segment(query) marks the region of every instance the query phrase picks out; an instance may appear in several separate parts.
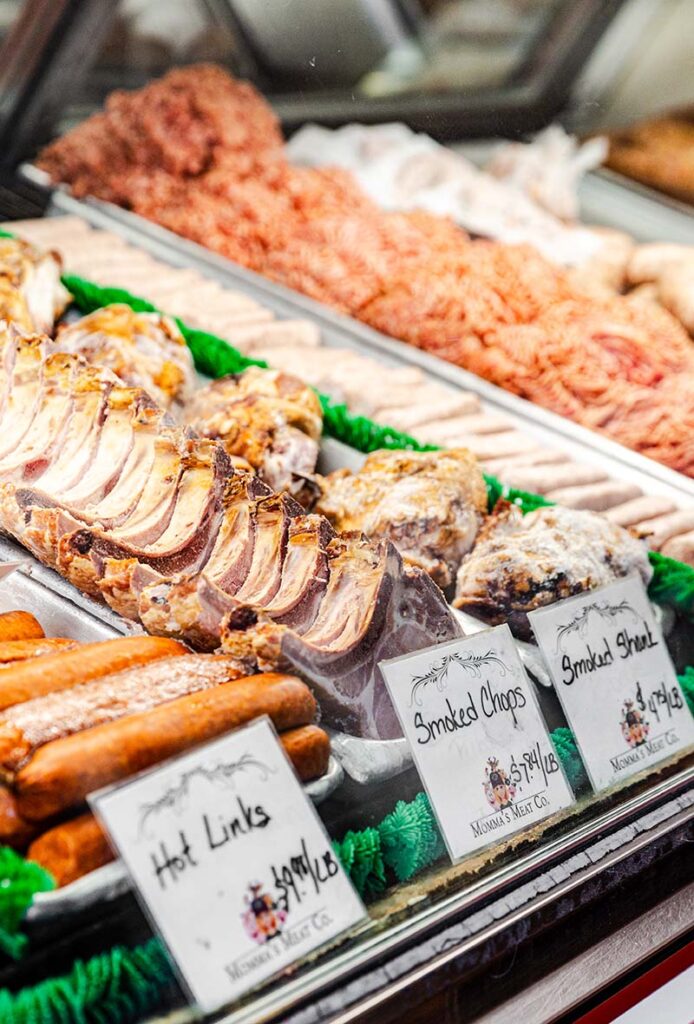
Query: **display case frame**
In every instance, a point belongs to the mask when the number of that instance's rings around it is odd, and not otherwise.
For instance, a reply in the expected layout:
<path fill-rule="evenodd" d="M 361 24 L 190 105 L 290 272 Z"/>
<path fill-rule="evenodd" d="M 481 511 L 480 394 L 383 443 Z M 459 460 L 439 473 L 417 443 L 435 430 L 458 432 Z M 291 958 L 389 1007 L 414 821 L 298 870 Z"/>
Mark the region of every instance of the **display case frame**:
<path fill-rule="evenodd" d="M 530 55 L 503 86 L 467 92 L 433 93 L 376 98 L 331 93 L 274 94 L 271 101 L 287 133 L 309 120 L 333 127 L 354 121 L 369 123 L 397 120 L 444 140 L 502 135 L 517 135 L 537 130 L 566 108 L 574 82 L 625 0 L 584 0 L 579 4 L 570 4 L 556 12 Z M 25 0 L 18 22 L 0 47 L 0 166 L 11 167 L 37 150 L 56 130 L 60 113 L 74 99 L 108 32 L 117 5 L 105 0 Z M 236 33 L 240 46 L 239 64 L 241 73 L 252 74 L 259 64 L 250 39 L 241 32 L 230 0 L 215 0 L 206 5 L 210 16 Z"/>

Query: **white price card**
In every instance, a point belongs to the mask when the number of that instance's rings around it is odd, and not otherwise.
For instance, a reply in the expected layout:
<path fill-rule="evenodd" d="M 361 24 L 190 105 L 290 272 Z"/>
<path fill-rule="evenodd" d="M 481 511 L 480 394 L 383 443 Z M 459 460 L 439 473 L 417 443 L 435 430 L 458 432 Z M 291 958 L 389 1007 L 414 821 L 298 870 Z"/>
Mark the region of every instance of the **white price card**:
<path fill-rule="evenodd" d="M 451 858 L 455 861 L 538 822 L 574 801 L 508 627 L 504 625 L 383 663 L 380 667 L 417 767 L 432 804 Z"/>
<path fill-rule="evenodd" d="M 641 578 L 634 576 L 530 613 L 529 618 L 595 791 L 609 787 L 667 758 L 694 743 L 694 720 L 687 705 Z"/>
<path fill-rule="evenodd" d="M 300 784 L 269 720 L 264 718 L 118 786 L 92 794 L 89 801 L 120 854 L 155 925 L 167 945 L 196 1004 L 208 1013 L 233 1001 L 364 919 L 366 911 L 337 859 L 324 828 Z"/>

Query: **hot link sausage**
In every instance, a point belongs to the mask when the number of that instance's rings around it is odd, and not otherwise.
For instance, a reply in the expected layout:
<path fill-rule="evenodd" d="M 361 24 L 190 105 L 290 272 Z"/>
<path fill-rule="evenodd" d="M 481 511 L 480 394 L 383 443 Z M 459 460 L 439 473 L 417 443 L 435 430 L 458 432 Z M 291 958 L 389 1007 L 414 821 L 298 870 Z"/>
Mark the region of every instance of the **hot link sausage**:
<path fill-rule="evenodd" d="M 47 831 L 32 842 L 28 850 L 28 858 L 38 863 L 52 875 L 58 886 L 63 886 L 92 871 L 114 860 L 114 854 L 109 842 L 94 816 L 88 812 L 76 818 L 62 823 Z"/>
<path fill-rule="evenodd" d="M 0 614 L 0 642 L 18 640 L 43 638 L 45 634 L 38 620 L 29 612 L 17 610 Z"/>
<path fill-rule="evenodd" d="M 48 870 L 59 886 L 66 885 L 80 877 L 112 861 L 115 853 L 95 817 L 88 812 L 78 817 L 53 827 L 32 842 L 28 850 L 28 857 Z M 327 734 L 317 726 L 310 725 L 283 732 L 279 738 L 300 778 L 304 781 L 319 777 L 327 770 L 329 755 L 329 740 Z"/>
<path fill-rule="evenodd" d="M 26 821 L 21 817 L 17 808 L 15 795 L 4 786 L 0 785 L 0 846 L 5 845 L 22 852 L 38 832 L 38 826 L 34 823 Z"/>
<path fill-rule="evenodd" d="M 300 779 L 305 782 L 318 778 L 327 772 L 330 750 L 329 735 L 316 725 L 308 725 L 300 728 L 293 729 L 281 734 L 280 739 Z"/>
<path fill-rule="evenodd" d="M 76 649 L 23 662 L 0 672 L 0 710 L 54 691 L 62 690 L 87 681 L 161 658 L 185 654 L 189 650 L 177 641 L 161 637 L 136 636 L 83 645 Z"/>
<path fill-rule="evenodd" d="M 306 685 L 296 677 L 270 673 L 222 684 L 210 690 L 179 698 L 146 712 L 126 717 L 47 744 L 41 748 L 14 779 L 19 812 L 29 820 L 40 820 L 81 804 L 89 793 L 265 714 L 269 715 L 278 732 L 311 723 L 317 711 L 316 701 Z"/>
<path fill-rule="evenodd" d="M 29 659 L 74 649 L 79 646 L 79 642 L 66 638 L 42 638 L 40 639 L 27 639 L 4 641 L 0 641 L 0 669 L 19 661 L 25 661 Z"/>
<path fill-rule="evenodd" d="M 47 743 L 129 715 L 149 710 L 166 702 L 225 683 L 244 675 L 233 656 L 188 654 L 180 657 L 162 659 L 15 705 L 0 714 L 0 773 L 13 773 L 26 763 L 35 751 Z"/>

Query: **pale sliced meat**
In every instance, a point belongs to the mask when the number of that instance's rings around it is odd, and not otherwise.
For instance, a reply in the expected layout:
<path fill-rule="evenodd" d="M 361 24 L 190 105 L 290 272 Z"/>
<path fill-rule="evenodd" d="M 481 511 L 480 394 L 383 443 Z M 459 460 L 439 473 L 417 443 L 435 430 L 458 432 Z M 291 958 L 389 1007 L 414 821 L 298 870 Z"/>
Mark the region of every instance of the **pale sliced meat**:
<path fill-rule="evenodd" d="M 135 423 L 133 444 L 118 481 L 98 504 L 86 506 L 79 516 L 87 522 L 99 522 L 100 526 L 105 529 L 116 527 L 128 519 L 136 507 L 153 472 L 156 451 L 155 444 L 163 417 L 161 411 L 147 408 L 143 410 Z"/>
<path fill-rule="evenodd" d="M 694 530 L 694 509 L 677 511 L 651 519 L 647 524 L 648 535 L 648 543 L 656 551 L 660 550 L 670 539 Z"/>
<path fill-rule="evenodd" d="M 500 433 L 511 429 L 511 424 L 507 418 L 493 413 L 483 412 L 479 413 L 472 413 L 458 419 L 434 421 L 432 425 L 439 424 L 453 424 L 457 433 L 459 423 L 462 434 L 491 434 Z M 455 439 L 456 433 L 450 435 Z M 414 434 L 419 435 L 419 429 Z"/>
<path fill-rule="evenodd" d="M 56 448 L 63 441 L 63 432 L 72 413 L 74 402 L 71 386 L 77 368 L 72 360 L 54 354 L 45 361 L 42 385 L 42 393 L 38 401 L 36 413 L 31 424 L 13 451 L 7 453 L 0 462 L 0 471 L 5 479 L 20 479 L 27 467 L 41 458 L 50 460 Z"/>
<path fill-rule="evenodd" d="M 216 512 L 216 496 L 221 490 L 230 471 L 229 463 L 221 448 L 214 442 L 197 441 L 194 451 L 186 458 L 183 472 L 180 479 L 175 506 L 171 518 L 162 534 L 150 543 L 142 546 L 141 552 L 147 562 L 155 565 L 172 560 L 178 552 L 189 547 L 194 540 L 197 546 L 201 542 L 205 524 Z M 163 571 L 174 571 L 167 565 Z"/>
<path fill-rule="evenodd" d="M 141 589 L 135 611 L 149 631 L 156 634 L 186 637 L 200 647 L 213 650 L 218 644 L 224 617 L 239 607 L 232 597 L 248 579 L 255 550 L 258 505 L 268 496 L 268 490 L 258 479 L 247 474 L 236 474 L 227 481 L 223 502 L 222 521 L 209 557 L 203 569 L 198 575 L 177 580 L 149 579 Z M 108 566 L 106 599 L 113 605 L 114 596 L 121 604 L 131 601 L 134 568 L 125 564 Z"/>
<path fill-rule="evenodd" d="M 141 404 L 148 404 L 148 400 L 139 389 L 130 389 L 113 387 L 108 399 L 108 413 L 99 433 L 96 449 L 90 464 L 82 478 L 67 490 L 58 492 L 61 504 L 73 509 L 80 509 L 100 501 L 108 492 L 120 476 L 132 448 L 134 436 L 134 423 Z"/>
<path fill-rule="evenodd" d="M 476 397 L 471 395 L 450 393 L 447 397 L 440 396 L 433 406 L 424 401 L 425 395 L 417 396 L 417 404 L 413 406 L 409 403 L 401 407 L 388 407 L 384 404 L 378 410 L 378 417 L 381 422 L 387 421 L 388 425 L 405 432 L 412 432 L 428 423 L 435 416 L 437 421 L 456 416 L 479 412 L 481 408 L 480 402 Z"/>
<path fill-rule="evenodd" d="M 481 436 L 472 434 L 460 438 L 459 444 L 467 448 L 480 460 L 506 457 L 518 454 L 528 454 L 542 448 L 539 444 L 529 436 L 514 430 L 510 430 L 502 433 Z"/>
<path fill-rule="evenodd" d="M 258 503 L 256 510 L 256 530 L 253 557 L 247 578 L 235 594 L 236 598 L 239 602 L 254 606 L 265 607 L 275 596 L 280 587 L 289 530 L 290 517 L 302 514 L 303 509 L 286 494 L 280 494 L 261 499 Z"/>
<path fill-rule="evenodd" d="M 309 629 L 302 638 L 306 645 L 313 645 L 323 653 L 339 650 L 341 654 L 354 645 L 379 607 L 378 594 L 384 585 L 386 564 L 390 546 L 385 542 L 375 544 L 346 536 L 332 540 L 328 548 L 329 564 L 329 580 L 319 613 Z"/>
<path fill-rule="evenodd" d="M 126 522 L 111 531 L 113 537 L 125 545 L 148 545 L 159 537 L 169 522 L 177 496 L 179 482 L 185 465 L 186 445 L 178 432 L 171 431 L 160 434 L 154 442 L 155 453 L 152 469 L 136 507 Z"/>
<path fill-rule="evenodd" d="M 102 422 L 106 414 L 110 392 L 113 386 L 112 381 L 104 380 L 96 371 L 84 376 L 73 395 L 73 412 L 60 449 L 41 474 L 39 483 L 42 494 L 46 496 L 56 493 L 58 488 L 68 490 L 81 480 L 97 449 Z"/>
<path fill-rule="evenodd" d="M 530 452 L 523 453 L 519 452 L 512 456 L 506 456 L 482 459 L 485 469 L 504 480 L 507 472 L 521 467 L 565 464 L 570 462 L 568 456 L 560 452 L 539 448 Z"/>
<path fill-rule="evenodd" d="M 258 506 L 270 493 L 268 488 L 255 478 L 238 474 L 228 481 L 224 501 L 224 515 L 221 527 L 209 559 L 203 571 L 205 576 L 217 586 L 228 594 L 235 594 L 248 577 L 253 557 L 258 526 L 257 519 Z"/>
<path fill-rule="evenodd" d="M 264 607 L 264 612 L 275 621 L 290 627 L 301 636 L 314 621 L 328 581 L 328 563 L 327 546 L 335 535 L 328 523 L 321 515 L 298 516 L 291 520 L 280 586 L 273 598 Z"/>
<path fill-rule="evenodd" d="M 672 538 L 663 544 L 661 551 L 662 554 L 689 565 L 694 565 L 694 529 L 684 534 Z"/>
<path fill-rule="evenodd" d="M 503 477 L 504 483 L 522 490 L 544 495 L 556 489 L 597 483 L 607 480 L 607 475 L 601 470 L 575 463 L 555 464 L 536 467 L 529 467 L 507 468 Z"/>
<path fill-rule="evenodd" d="M 547 497 L 551 500 L 570 508 L 591 510 L 601 512 L 642 495 L 642 490 L 637 485 L 619 481 L 608 481 L 600 483 L 563 487 L 547 492 Z"/>
<path fill-rule="evenodd" d="M 607 510 L 605 514 L 610 521 L 624 527 L 629 527 L 633 526 L 642 527 L 646 526 L 650 520 L 674 511 L 676 507 L 669 499 L 659 496 L 643 495 Z"/>
<path fill-rule="evenodd" d="M 37 413 L 42 395 L 45 353 L 45 340 L 39 337 L 31 338 L 22 338 L 17 334 L 17 350 L 9 390 L 9 394 L 0 424 L 0 461 L 7 455 L 13 453 L 29 429 Z"/>
<path fill-rule="evenodd" d="M 232 321 L 228 326 L 228 340 L 243 351 L 247 345 L 258 343 L 266 344 L 270 342 L 275 344 L 300 343 L 300 339 L 308 332 L 318 329 L 306 321 L 294 321 L 290 320 L 278 321 L 274 320 L 270 322 L 236 327 Z"/>

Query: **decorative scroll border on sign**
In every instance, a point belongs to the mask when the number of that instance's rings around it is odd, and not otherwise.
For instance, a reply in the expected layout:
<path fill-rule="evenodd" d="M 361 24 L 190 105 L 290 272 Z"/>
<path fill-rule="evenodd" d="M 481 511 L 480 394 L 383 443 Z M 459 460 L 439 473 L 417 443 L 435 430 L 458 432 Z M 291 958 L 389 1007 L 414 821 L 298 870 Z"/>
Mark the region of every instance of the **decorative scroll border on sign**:
<path fill-rule="evenodd" d="M 414 704 L 421 705 L 419 691 L 432 682 L 440 692 L 445 688 L 449 668 L 452 664 L 456 664 L 477 678 L 481 677 L 482 667 L 486 664 L 495 664 L 499 667 L 501 675 L 505 675 L 509 668 L 504 661 L 492 652 L 491 650 L 481 655 L 473 655 L 470 651 L 464 655 L 458 652 L 444 656 L 440 662 L 432 666 L 426 674 L 413 676 L 411 681 L 412 685 L 410 705 Z"/>
<path fill-rule="evenodd" d="M 557 644 L 556 651 L 564 650 L 563 643 L 567 636 L 576 631 L 583 636 L 587 627 L 589 615 L 594 611 L 604 620 L 611 621 L 620 615 L 629 613 L 637 620 L 637 614 L 632 606 L 625 600 L 613 605 L 606 601 L 600 602 L 596 601 L 584 606 L 582 610 L 566 624 L 558 628 L 557 635 Z"/>
<path fill-rule="evenodd" d="M 217 764 L 211 768 L 201 765 L 182 773 L 177 782 L 165 791 L 159 799 L 151 803 L 141 804 L 139 808 L 140 820 L 139 830 L 143 834 L 148 818 L 164 810 L 180 808 L 183 801 L 189 794 L 191 784 L 194 778 L 201 778 L 208 782 L 228 785 L 237 773 L 257 768 L 263 780 L 268 778 L 273 770 L 250 754 L 245 754 L 237 761 Z"/>

